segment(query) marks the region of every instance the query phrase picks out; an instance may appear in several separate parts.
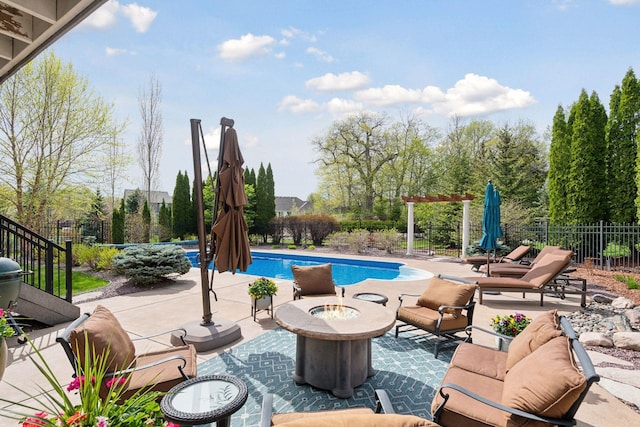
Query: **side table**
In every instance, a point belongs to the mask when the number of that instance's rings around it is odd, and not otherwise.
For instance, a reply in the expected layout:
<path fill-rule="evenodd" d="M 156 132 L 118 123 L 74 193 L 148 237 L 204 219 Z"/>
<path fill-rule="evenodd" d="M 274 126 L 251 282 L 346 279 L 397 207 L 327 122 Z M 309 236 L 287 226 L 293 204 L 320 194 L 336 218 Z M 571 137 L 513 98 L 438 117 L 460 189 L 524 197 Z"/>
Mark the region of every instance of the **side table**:
<path fill-rule="evenodd" d="M 353 298 L 372 302 L 380 304 L 385 306 L 388 301 L 388 297 L 384 295 L 376 293 L 370 292 L 365 292 L 361 293 L 357 293 L 353 295 Z"/>
<path fill-rule="evenodd" d="M 248 390 L 246 384 L 239 378 L 227 375 L 208 375 L 187 380 L 173 387 L 162 399 L 160 405 L 166 420 L 180 424 L 180 426 L 205 424 L 215 422 L 217 427 L 230 427 L 230 416 L 240 409 L 246 401 L 248 396 Z"/>

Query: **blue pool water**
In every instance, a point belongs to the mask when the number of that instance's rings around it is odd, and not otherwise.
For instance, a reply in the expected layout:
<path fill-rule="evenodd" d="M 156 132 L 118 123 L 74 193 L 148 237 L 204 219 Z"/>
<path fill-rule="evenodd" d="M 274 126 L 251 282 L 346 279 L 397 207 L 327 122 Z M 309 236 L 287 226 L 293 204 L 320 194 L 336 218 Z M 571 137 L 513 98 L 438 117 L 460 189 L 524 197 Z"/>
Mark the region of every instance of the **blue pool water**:
<path fill-rule="evenodd" d="M 276 252 L 264 252 L 252 251 L 252 263 L 245 272 L 236 272 L 240 274 L 246 274 L 271 278 L 293 280 L 291 265 L 311 266 L 328 263 L 332 263 L 332 273 L 335 284 L 343 286 L 355 284 L 367 279 L 390 280 L 417 280 L 431 278 L 432 274 L 426 271 L 406 267 L 401 263 L 384 261 L 342 258 L 323 256 L 314 256 Z M 196 259 L 198 251 L 187 251 L 187 255 L 195 267 L 197 267 Z"/>

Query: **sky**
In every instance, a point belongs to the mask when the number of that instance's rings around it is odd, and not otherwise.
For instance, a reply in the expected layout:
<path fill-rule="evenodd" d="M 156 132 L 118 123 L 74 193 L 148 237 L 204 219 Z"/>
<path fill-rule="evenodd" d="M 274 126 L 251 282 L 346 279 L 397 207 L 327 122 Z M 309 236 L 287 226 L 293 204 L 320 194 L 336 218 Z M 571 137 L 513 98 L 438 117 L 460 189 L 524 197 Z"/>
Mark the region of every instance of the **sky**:
<path fill-rule="evenodd" d="M 412 114 L 444 133 L 451 118 L 490 120 L 499 125 L 523 120 L 533 123 L 541 135 L 549 128 L 558 105 L 567 107 L 577 100 L 582 89 L 597 93 L 606 108 L 615 85 L 619 84 L 629 68 L 640 74 L 640 0 L 406 0 L 402 1 L 366 0 L 237 0 L 230 2 L 207 0 L 139 0 L 135 2 L 111 0 L 50 48 L 87 80 L 96 94 L 112 104 L 115 118 L 128 123 L 122 138 L 134 159 L 141 122 L 137 100 L 153 74 L 162 85 L 162 113 L 164 132 L 158 189 L 172 193 L 178 171 L 186 171 L 192 181 L 194 172 L 189 119 L 200 119 L 211 165 L 215 171 L 222 117 L 233 118 L 246 168 L 272 165 L 276 195 L 304 198 L 319 189 L 312 140 L 325 134 L 333 122 L 355 112 L 385 112 L 394 122 Z M 143 188 L 143 178 L 135 161 L 128 171 L 129 181 L 120 188 Z"/>

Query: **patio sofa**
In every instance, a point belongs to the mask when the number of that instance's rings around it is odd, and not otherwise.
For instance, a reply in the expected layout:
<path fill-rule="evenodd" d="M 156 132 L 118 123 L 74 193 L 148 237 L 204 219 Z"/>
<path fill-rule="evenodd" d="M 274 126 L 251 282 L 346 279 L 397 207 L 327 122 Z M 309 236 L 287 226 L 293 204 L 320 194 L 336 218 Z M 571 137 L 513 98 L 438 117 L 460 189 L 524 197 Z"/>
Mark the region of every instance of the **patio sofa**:
<path fill-rule="evenodd" d="M 432 402 L 432 412 L 434 421 L 443 426 L 493 426 L 510 427 L 521 426 L 576 425 L 574 417 L 591 384 L 599 380 L 589 356 L 578 340 L 568 320 L 554 310 L 539 314 L 525 330 L 510 342 L 508 353 L 471 343 L 461 343 L 454 354 L 447 372 Z M 480 328 L 475 328 L 504 338 L 509 338 Z"/>

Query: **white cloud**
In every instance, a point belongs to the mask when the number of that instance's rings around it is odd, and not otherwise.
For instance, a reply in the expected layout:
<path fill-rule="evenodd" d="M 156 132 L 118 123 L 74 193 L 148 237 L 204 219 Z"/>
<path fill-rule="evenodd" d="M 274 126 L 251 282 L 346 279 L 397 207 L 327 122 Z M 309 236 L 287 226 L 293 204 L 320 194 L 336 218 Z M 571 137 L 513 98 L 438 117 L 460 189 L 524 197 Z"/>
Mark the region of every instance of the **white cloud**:
<path fill-rule="evenodd" d="M 280 111 L 290 111 L 294 113 L 301 113 L 316 112 L 320 110 L 320 105 L 316 102 L 312 100 L 308 99 L 302 99 L 292 95 L 284 97 L 281 102 L 278 109 Z"/>
<path fill-rule="evenodd" d="M 518 108 L 523 108 L 536 102 L 529 92 L 521 89 L 515 89 L 499 84 L 497 80 L 475 74 L 469 73 L 444 94 L 444 99 L 434 100 L 433 108 L 436 113 L 447 115 L 472 116 L 485 115 L 493 112 Z"/>
<path fill-rule="evenodd" d="M 129 55 L 137 55 L 137 51 L 132 51 L 125 49 L 116 48 L 106 47 L 105 52 L 108 56 Z"/>
<path fill-rule="evenodd" d="M 106 3 L 84 20 L 80 25 L 93 28 L 102 29 L 106 29 L 112 27 L 117 23 L 119 15 L 122 15 L 128 19 L 137 32 L 143 33 L 147 31 L 157 15 L 157 12 L 147 7 L 140 6 L 136 3 L 132 3 L 127 5 L 121 5 L 117 0 L 112 0 Z"/>
<path fill-rule="evenodd" d="M 234 39 L 228 40 L 220 44 L 218 47 L 220 58 L 232 61 L 239 60 L 243 60 L 253 56 L 263 55 L 267 54 L 271 51 L 270 46 L 275 43 L 275 39 L 270 36 L 255 36 L 249 33 L 238 39 Z"/>
<path fill-rule="evenodd" d="M 326 108 L 332 115 L 337 116 L 341 116 L 356 112 L 363 111 L 365 108 L 363 104 L 352 100 L 337 98 L 332 98 L 327 104 Z"/>
<path fill-rule="evenodd" d="M 616 5 L 623 5 L 640 4 L 640 0 L 609 0 L 611 4 Z"/>
<path fill-rule="evenodd" d="M 286 57 L 286 53 L 284 52 L 279 52 L 275 54 L 275 58 L 280 59 L 284 59 Z"/>
<path fill-rule="evenodd" d="M 407 89 L 397 85 L 386 85 L 381 88 L 370 88 L 356 93 L 356 98 L 362 101 L 375 105 L 381 106 L 405 103 L 419 103 L 424 102 L 436 95 L 439 89 L 432 87 L 427 87 L 423 90 L 415 89 Z M 435 88 L 436 93 L 433 92 Z"/>
<path fill-rule="evenodd" d="M 293 27 L 289 27 L 280 31 L 281 35 L 287 39 L 296 39 L 296 38 L 311 42 L 316 42 L 317 40 L 316 36 L 311 35 L 297 28 Z"/>
<path fill-rule="evenodd" d="M 365 74 L 358 71 L 354 71 L 352 72 L 347 72 L 336 75 L 332 73 L 328 73 L 320 77 L 310 79 L 304 84 L 308 87 L 319 91 L 350 90 L 361 88 L 368 84 L 370 81 L 369 77 Z"/>
<path fill-rule="evenodd" d="M 151 24 L 155 19 L 158 13 L 147 7 L 140 6 L 136 3 L 132 3 L 121 7 L 122 12 L 131 22 L 131 23 L 137 32 L 144 33 L 148 30 Z"/>
<path fill-rule="evenodd" d="M 314 47 L 310 47 L 306 49 L 307 53 L 312 55 L 314 56 L 319 60 L 325 62 L 332 62 L 335 60 L 332 56 L 325 52 L 321 50 Z"/>

